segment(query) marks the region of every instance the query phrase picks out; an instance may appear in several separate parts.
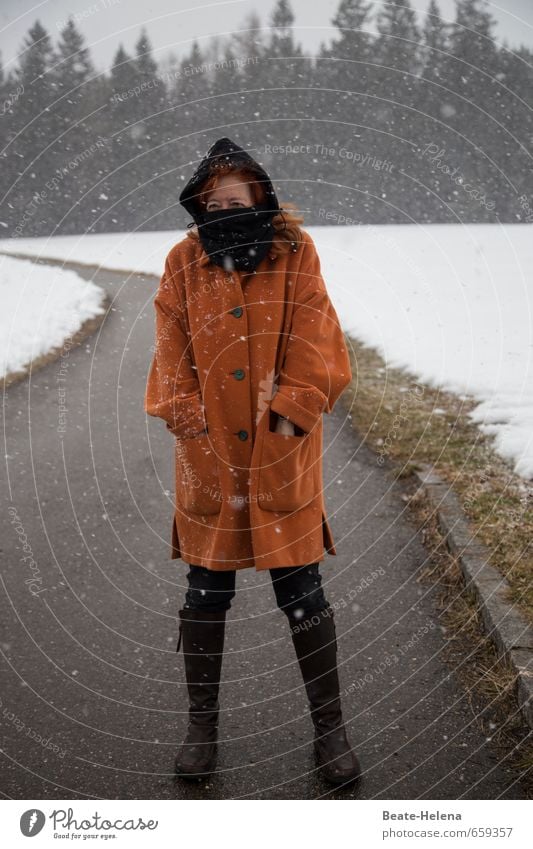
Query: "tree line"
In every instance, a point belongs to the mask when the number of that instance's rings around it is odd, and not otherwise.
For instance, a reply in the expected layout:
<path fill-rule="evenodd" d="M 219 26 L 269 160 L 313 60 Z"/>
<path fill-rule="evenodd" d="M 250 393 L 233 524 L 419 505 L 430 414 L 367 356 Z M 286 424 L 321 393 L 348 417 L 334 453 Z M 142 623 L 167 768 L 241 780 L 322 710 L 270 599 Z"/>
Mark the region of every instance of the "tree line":
<path fill-rule="evenodd" d="M 157 63 L 146 29 L 140 33 L 132 56 L 119 44 L 109 72 L 97 72 L 84 38 L 71 17 L 60 31 L 56 45 L 38 19 L 28 31 L 15 66 L 7 75 L 0 66 L 1 238 L 183 228 L 189 221 L 177 198 L 199 159 L 215 139 L 227 134 L 261 161 L 275 182 L 281 202 L 291 201 L 301 209 L 307 224 L 532 221 L 532 50 L 497 42 L 496 24 L 483 0 L 456 0 L 455 20 L 449 24 L 442 19 L 437 0 L 432 0 L 420 25 L 409 0 L 397 0 L 376 10 L 370 1 L 342 0 L 331 22 L 333 35 L 312 54 L 297 41 L 290 0 L 278 0 L 265 27 L 254 12 L 230 36 L 193 40 L 185 56 L 168 55 Z"/>

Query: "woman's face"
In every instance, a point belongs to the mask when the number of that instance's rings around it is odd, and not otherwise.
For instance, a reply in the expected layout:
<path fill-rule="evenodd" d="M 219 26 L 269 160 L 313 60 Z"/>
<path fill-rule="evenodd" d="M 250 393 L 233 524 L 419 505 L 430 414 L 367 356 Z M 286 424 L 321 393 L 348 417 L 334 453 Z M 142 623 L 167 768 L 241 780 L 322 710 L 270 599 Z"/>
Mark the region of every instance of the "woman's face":
<path fill-rule="evenodd" d="M 254 201 L 250 183 L 246 179 L 234 174 L 230 174 L 219 177 L 217 187 L 207 194 L 205 210 L 208 212 L 224 209 L 239 208 L 252 206 Z"/>

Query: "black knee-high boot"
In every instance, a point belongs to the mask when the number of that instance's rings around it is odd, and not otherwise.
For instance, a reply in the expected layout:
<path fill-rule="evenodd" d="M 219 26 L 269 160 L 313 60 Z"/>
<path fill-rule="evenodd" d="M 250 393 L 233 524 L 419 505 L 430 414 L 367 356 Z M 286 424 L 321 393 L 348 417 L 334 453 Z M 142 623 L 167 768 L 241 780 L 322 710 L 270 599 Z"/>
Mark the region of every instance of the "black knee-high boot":
<path fill-rule="evenodd" d="M 347 738 L 342 716 L 337 663 L 337 644 L 333 610 L 330 606 L 307 616 L 303 619 L 296 619 L 290 611 L 287 615 L 291 629 L 292 639 L 307 694 L 315 732 L 314 739 L 314 748 L 317 763 L 324 778 L 331 783 L 339 785 L 356 780 L 360 775 L 360 763 Z"/>
<path fill-rule="evenodd" d="M 183 641 L 185 671 L 189 697 L 189 722 L 186 736 L 175 758 L 175 771 L 180 777 L 188 779 L 199 779 L 207 777 L 215 768 L 217 757 L 217 747 L 219 702 L 218 698 L 225 631 L 226 610 L 218 611 L 208 611 L 185 608 L 179 611 L 180 623 L 179 628 L 180 632 L 176 651 L 179 651 L 181 641 Z"/>

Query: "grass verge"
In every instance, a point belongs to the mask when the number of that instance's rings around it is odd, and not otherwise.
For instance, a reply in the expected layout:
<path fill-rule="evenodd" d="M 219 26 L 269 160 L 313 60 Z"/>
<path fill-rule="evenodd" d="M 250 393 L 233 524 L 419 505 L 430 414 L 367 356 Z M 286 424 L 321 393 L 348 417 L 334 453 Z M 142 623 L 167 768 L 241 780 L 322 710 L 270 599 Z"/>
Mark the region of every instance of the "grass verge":
<path fill-rule="evenodd" d="M 376 462 L 392 470 L 397 477 L 407 478 L 420 463 L 431 463 L 441 477 L 451 485 L 480 541 L 488 547 L 491 564 L 509 581 L 508 599 L 533 623 L 533 484 L 515 474 L 509 464 L 494 451 L 491 438 L 484 435 L 467 414 L 478 404 L 475 400 L 445 392 L 420 383 L 414 376 L 403 370 L 387 367 L 377 351 L 350 338 L 353 382 L 343 395 L 343 401 L 349 409 L 353 425 L 366 444 L 376 453 Z"/>

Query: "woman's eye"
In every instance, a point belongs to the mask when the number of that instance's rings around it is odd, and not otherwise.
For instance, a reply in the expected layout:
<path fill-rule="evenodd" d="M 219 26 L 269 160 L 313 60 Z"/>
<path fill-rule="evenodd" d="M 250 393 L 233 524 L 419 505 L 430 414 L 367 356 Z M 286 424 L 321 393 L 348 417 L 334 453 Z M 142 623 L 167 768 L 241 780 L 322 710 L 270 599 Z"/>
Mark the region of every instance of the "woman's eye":
<path fill-rule="evenodd" d="M 206 211 L 214 211 L 220 209 L 219 202 L 211 201 L 206 206 Z M 237 207 L 243 207 L 245 206 L 244 202 L 238 201 L 232 201 L 230 206 Z"/>

